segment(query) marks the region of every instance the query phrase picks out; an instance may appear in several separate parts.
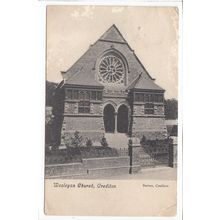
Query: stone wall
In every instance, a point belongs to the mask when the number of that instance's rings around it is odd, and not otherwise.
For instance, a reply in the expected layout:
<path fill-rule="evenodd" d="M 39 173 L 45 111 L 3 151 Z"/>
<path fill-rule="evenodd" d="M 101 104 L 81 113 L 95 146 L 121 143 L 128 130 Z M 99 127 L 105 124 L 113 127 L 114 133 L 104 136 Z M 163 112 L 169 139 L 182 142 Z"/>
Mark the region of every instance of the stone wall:
<path fill-rule="evenodd" d="M 107 103 L 111 103 L 114 107 L 116 112 L 121 103 L 126 103 L 127 106 L 129 106 L 127 96 L 123 93 L 117 97 L 109 91 L 107 93 L 105 90 L 105 95 L 103 95 L 103 101 L 90 101 L 90 113 L 86 114 L 78 114 L 78 101 L 72 101 L 66 100 L 64 104 L 64 118 L 61 131 L 61 138 L 64 139 L 64 136 L 67 134 L 73 135 L 76 130 L 79 131 L 84 138 L 89 138 L 96 142 L 100 142 L 101 138 L 105 132 L 103 116 L 103 109 Z M 167 137 L 167 129 L 165 125 L 164 112 L 164 105 L 161 103 L 154 103 L 154 115 L 149 115 L 145 114 L 145 108 L 144 103 L 134 103 L 134 107 L 129 107 L 129 117 L 132 113 L 134 115 L 129 119 L 131 123 L 129 126 L 129 135 L 131 134 L 135 136 L 141 138 L 144 134 L 147 139 L 163 139 Z"/>
<path fill-rule="evenodd" d="M 123 156 L 125 157 L 117 157 L 99 158 L 95 158 L 83 159 L 83 164 L 87 167 L 91 169 L 94 168 L 114 167 L 123 166 L 129 166 L 129 162 L 130 160 L 128 156 Z"/>
<path fill-rule="evenodd" d="M 145 135 L 147 139 L 151 140 L 158 139 L 165 139 L 167 136 L 167 129 L 164 122 L 165 118 L 149 117 L 144 116 L 146 117 L 133 117 L 133 122 L 132 133 L 135 137 L 142 138 L 143 135 Z"/>
<path fill-rule="evenodd" d="M 170 137 L 172 141 L 172 144 L 171 145 L 169 155 L 170 153 L 170 166 L 173 167 L 177 167 L 178 159 L 177 149 L 178 143 L 178 138 L 176 137 Z"/>
<path fill-rule="evenodd" d="M 156 104 L 155 102 L 154 107 L 154 114 L 157 115 L 164 115 L 164 105 L 162 104 L 157 104 L 159 103 Z"/>
<path fill-rule="evenodd" d="M 98 141 L 99 143 L 104 133 L 104 125 L 103 118 L 102 116 L 96 117 L 92 116 L 65 116 L 63 121 L 62 132 L 61 138 L 64 140 L 64 139 L 67 134 L 73 137 L 75 131 L 79 131 L 81 136 L 83 136 L 84 139 L 89 138 L 94 142 Z"/>
<path fill-rule="evenodd" d="M 93 178 L 96 176 L 112 176 L 122 174 L 128 174 L 129 172 L 130 165 L 129 164 L 129 159 L 128 155 L 123 157 L 113 157 L 85 159 L 83 159 L 82 163 L 59 164 L 57 165 L 47 165 L 45 169 L 45 178 L 64 178 L 68 177 L 75 178 Z"/>
<path fill-rule="evenodd" d="M 45 177 L 54 177 L 62 175 L 68 175 L 81 174 L 85 174 L 88 172 L 82 163 L 69 163 L 71 164 L 66 164 L 50 165 L 46 165 L 45 170 Z"/>
<path fill-rule="evenodd" d="M 141 139 L 143 135 L 145 135 L 147 139 L 151 140 L 158 139 L 165 139 L 167 136 L 167 129 L 165 124 L 164 111 L 164 105 L 162 104 L 154 103 L 154 114 L 152 115 L 145 114 L 144 102 L 143 104 L 139 103 L 140 104 L 134 104 L 133 111 L 133 115 L 132 122 L 133 120 L 132 129 L 132 135 Z"/>
<path fill-rule="evenodd" d="M 78 102 L 76 101 L 66 101 L 64 107 L 64 114 L 69 115 L 78 115 Z M 100 102 L 94 102 L 90 101 L 90 113 L 88 114 L 95 115 L 102 115 L 103 110 L 102 109 L 102 103 Z"/>
<path fill-rule="evenodd" d="M 144 104 L 134 104 L 133 111 L 133 115 L 140 115 L 145 116 L 145 113 Z M 159 103 L 154 103 L 154 115 L 159 115 L 164 116 L 164 105 Z"/>
<path fill-rule="evenodd" d="M 102 104 L 100 103 L 91 103 L 91 114 L 97 114 L 102 115 L 103 113 Z"/>
<path fill-rule="evenodd" d="M 73 134 L 76 130 L 80 132 L 82 136 L 92 139 L 94 141 L 99 141 L 105 132 L 103 116 L 100 112 L 102 111 L 101 105 L 94 105 L 93 110 L 94 114 L 82 115 L 75 114 L 76 116 L 73 115 L 65 116 L 63 122 L 62 130 L 62 134 L 68 133 Z M 144 109 L 139 106 L 136 109 L 135 115 L 133 115 L 132 134 L 133 135 L 140 138 L 145 135 L 147 139 L 163 139 L 167 137 L 167 129 L 165 125 L 165 120 L 163 116 L 159 115 L 150 116 L 143 114 Z M 95 114 L 95 113 L 99 113 L 100 114 Z"/>
<path fill-rule="evenodd" d="M 133 108 L 133 115 L 135 116 L 138 115 L 136 116 L 140 115 L 144 116 L 145 115 L 144 112 L 144 105 L 134 105 Z"/>
<path fill-rule="evenodd" d="M 65 102 L 64 109 L 64 114 L 78 114 L 78 102 Z"/>
<path fill-rule="evenodd" d="M 81 131 L 103 131 L 104 127 L 103 124 L 103 120 L 102 116 L 100 117 L 83 116 L 67 117 L 69 116 L 65 117 L 64 116 L 65 129 L 63 130 L 69 131 L 73 130 L 72 131 L 76 130 Z"/>

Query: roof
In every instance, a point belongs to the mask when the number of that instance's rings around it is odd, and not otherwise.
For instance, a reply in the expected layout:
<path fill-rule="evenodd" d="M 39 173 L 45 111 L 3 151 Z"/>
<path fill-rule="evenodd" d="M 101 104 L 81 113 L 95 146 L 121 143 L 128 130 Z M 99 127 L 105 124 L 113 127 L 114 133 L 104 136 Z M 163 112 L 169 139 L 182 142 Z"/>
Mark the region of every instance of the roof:
<path fill-rule="evenodd" d="M 100 38 L 99 40 L 112 41 L 122 43 L 127 43 L 125 39 L 124 39 L 122 35 L 116 26 L 113 24 Z"/>
<path fill-rule="evenodd" d="M 70 77 L 66 82 L 66 84 L 79 85 L 85 86 L 84 85 L 88 86 L 92 86 L 103 87 L 103 85 L 99 82 L 96 80 L 95 79 L 94 75 L 90 69 L 82 67 L 78 72 L 71 76 Z"/>
<path fill-rule="evenodd" d="M 135 88 L 146 89 L 150 89 L 163 90 L 153 82 L 153 78 L 149 74 L 145 68 L 141 63 L 118 29 L 115 25 L 113 25 L 92 45 L 91 45 L 87 51 L 66 71 L 61 73 L 64 80 L 64 84 L 68 84 L 81 86 L 91 86 L 104 87 L 97 79 L 96 73 L 97 71 L 97 58 L 103 55 L 106 51 L 113 50 L 116 52 L 118 52 L 124 56 L 128 64 L 127 66 L 128 70 L 128 84 L 134 81 L 136 82 L 131 85 Z M 142 71 L 143 75 L 143 83 L 142 80 L 135 80 Z"/>
<path fill-rule="evenodd" d="M 149 77 L 144 73 L 140 73 L 142 74 L 139 74 L 137 78 L 131 82 L 131 83 L 127 88 L 128 90 L 132 89 L 149 90 L 157 90 L 164 91 L 164 89 L 163 89 L 159 86 L 151 79 L 149 79 Z"/>

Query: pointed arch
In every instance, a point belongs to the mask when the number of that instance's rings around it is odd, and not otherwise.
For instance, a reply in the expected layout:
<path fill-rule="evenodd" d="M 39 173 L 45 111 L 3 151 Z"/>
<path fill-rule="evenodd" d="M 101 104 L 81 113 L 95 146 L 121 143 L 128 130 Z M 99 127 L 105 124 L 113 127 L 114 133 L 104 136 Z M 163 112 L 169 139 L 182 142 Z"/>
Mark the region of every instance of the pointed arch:
<path fill-rule="evenodd" d="M 102 106 L 103 106 L 103 112 L 105 107 L 106 107 L 106 105 L 110 104 L 114 107 L 114 111 L 117 112 L 116 110 L 117 108 L 117 104 L 113 101 L 109 100 L 105 102 L 104 102 Z"/>
<path fill-rule="evenodd" d="M 129 102 L 124 101 L 122 102 L 121 102 L 117 105 L 116 110 L 117 113 L 118 111 L 118 109 L 123 105 L 124 105 L 128 108 L 129 112 L 131 109 L 129 104 L 127 103 Z"/>
<path fill-rule="evenodd" d="M 104 122 L 105 132 L 111 133 L 115 132 L 115 119 L 116 115 L 115 114 L 115 109 L 113 105 L 109 103 L 105 105 L 103 109 L 103 118 Z"/>

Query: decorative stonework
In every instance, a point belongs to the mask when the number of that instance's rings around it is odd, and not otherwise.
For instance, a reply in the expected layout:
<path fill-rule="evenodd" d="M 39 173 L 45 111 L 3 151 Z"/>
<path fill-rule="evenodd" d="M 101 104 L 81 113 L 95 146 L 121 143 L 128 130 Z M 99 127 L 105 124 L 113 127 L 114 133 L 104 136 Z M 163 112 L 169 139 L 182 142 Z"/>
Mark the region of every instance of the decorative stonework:
<path fill-rule="evenodd" d="M 74 106 L 74 114 L 78 114 L 78 103 L 75 103 Z"/>
<path fill-rule="evenodd" d="M 90 105 L 90 113 L 93 114 L 94 114 L 94 106 L 92 102 Z"/>
<path fill-rule="evenodd" d="M 106 96 L 127 96 L 127 92 L 125 90 L 121 89 L 113 89 L 105 88 L 103 92 L 103 95 Z"/>
<path fill-rule="evenodd" d="M 144 110 L 145 112 L 144 107 L 144 105 L 136 105 L 134 106 L 134 110 L 133 114 L 136 115 L 143 115 L 144 116 L 145 115 Z"/>
<path fill-rule="evenodd" d="M 157 115 L 164 115 L 164 105 L 155 105 L 154 108 L 154 113 Z"/>
<path fill-rule="evenodd" d="M 104 83 L 119 84 L 123 84 L 124 82 L 125 71 L 123 63 L 121 59 L 113 55 L 109 55 L 102 58 L 100 62 L 99 67 L 98 77 L 100 82 Z"/>

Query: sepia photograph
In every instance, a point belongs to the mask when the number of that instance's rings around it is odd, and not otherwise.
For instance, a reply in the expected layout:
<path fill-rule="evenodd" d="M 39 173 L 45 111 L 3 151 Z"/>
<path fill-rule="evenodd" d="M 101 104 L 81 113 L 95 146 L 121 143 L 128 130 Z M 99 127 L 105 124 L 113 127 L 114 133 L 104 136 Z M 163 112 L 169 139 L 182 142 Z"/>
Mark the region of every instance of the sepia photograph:
<path fill-rule="evenodd" d="M 219 133 L 220 115 L 216 113 L 219 108 L 219 88 L 220 76 L 219 53 L 220 49 L 219 12 L 220 0 L 193 1 L 183 0 L 16 0 L 3 1 L 0 8 L 1 24 L 1 109 L 1 219 L 8 220 L 16 219 L 29 220 L 83 220 L 98 219 L 135 220 L 139 219 L 154 220 L 164 219 L 169 220 L 220 219 L 218 195 L 220 194 L 219 161 Z"/>
<path fill-rule="evenodd" d="M 134 184 L 141 181 L 157 181 L 153 184 L 146 182 L 142 184 L 142 188 L 169 188 L 174 204 L 171 213 L 175 212 L 177 171 L 178 135 L 178 32 L 179 12 L 177 7 L 99 6 L 51 6 L 47 6 L 46 23 L 46 89 L 45 130 L 45 187 L 46 213 L 59 214 L 61 213 L 51 208 L 50 203 L 54 195 L 50 190 L 70 188 L 117 188 L 117 181 L 124 180 Z M 171 181 L 175 185 L 171 187 L 159 181 Z M 120 215 L 117 211 L 109 215 Z M 82 210 L 79 215 L 87 214 Z M 105 182 L 95 182 L 101 179 Z M 93 215 L 100 215 L 95 211 Z"/>

